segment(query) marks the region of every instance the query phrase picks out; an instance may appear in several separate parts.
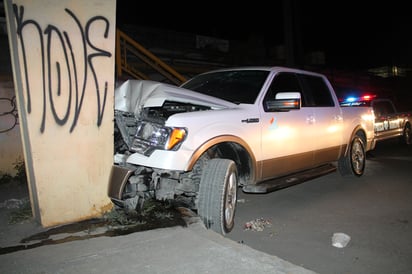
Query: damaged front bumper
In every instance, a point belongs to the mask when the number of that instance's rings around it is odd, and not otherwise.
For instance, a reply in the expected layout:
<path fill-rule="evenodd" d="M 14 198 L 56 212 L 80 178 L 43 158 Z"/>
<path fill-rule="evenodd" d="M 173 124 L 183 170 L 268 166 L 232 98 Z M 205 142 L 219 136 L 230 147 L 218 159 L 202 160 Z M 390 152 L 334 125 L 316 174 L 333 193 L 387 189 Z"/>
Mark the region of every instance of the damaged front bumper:
<path fill-rule="evenodd" d="M 122 194 L 125 187 L 129 179 L 134 173 L 136 169 L 137 168 L 131 167 L 127 167 L 123 166 L 113 165 L 111 171 L 109 179 L 108 194 L 109 197 L 115 205 L 122 207 L 124 206 L 124 202 L 122 199 Z"/>

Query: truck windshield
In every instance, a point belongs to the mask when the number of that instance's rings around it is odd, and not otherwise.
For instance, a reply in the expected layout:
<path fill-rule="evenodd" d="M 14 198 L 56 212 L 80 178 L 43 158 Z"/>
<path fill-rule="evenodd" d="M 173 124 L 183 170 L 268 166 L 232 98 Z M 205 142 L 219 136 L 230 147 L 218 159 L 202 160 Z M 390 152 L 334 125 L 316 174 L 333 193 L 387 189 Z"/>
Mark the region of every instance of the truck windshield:
<path fill-rule="evenodd" d="M 223 71 L 200 74 L 194 77 L 185 83 L 181 85 L 181 87 L 228 101 L 238 104 L 242 103 L 247 104 L 253 104 L 255 101 L 270 71 L 258 70 L 233 70 L 231 71 Z"/>

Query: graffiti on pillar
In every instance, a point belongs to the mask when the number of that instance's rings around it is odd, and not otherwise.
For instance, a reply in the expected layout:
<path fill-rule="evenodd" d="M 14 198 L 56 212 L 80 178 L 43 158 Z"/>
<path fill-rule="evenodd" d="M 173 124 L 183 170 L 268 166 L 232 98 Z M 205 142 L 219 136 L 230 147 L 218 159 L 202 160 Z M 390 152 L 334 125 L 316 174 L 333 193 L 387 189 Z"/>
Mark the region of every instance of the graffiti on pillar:
<path fill-rule="evenodd" d="M 36 56 L 33 58 L 41 58 L 37 69 L 41 71 L 42 103 L 40 131 L 44 132 L 46 128 L 46 112 L 51 111 L 54 121 L 59 125 L 70 125 L 70 133 L 76 128 L 83 105 L 86 91 L 95 93 L 97 128 L 101 125 L 105 109 L 108 89 L 108 81 L 100 81 L 97 72 L 96 61 L 100 58 L 111 58 L 112 54 L 99 47 L 98 43 L 93 42 L 102 38 L 107 39 L 111 22 L 105 16 L 92 16 L 83 25 L 74 12 L 66 8 L 64 14 L 76 26 L 74 34 L 72 28 L 69 32 L 62 27 L 50 24 L 44 27 L 35 19 L 25 18 L 25 7 L 14 4 L 13 11 L 16 22 L 16 34 L 19 39 L 19 45 L 22 56 L 23 77 L 26 91 L 26 99 L 25 106 L 28 114 L 32 113 L 32 92 L 29 74 L 28 63 L 31 57 L 27 47 L 39 46 L 41 57 Z M 57 107 L 56 100 L 61 100 L 64 94 L 66 100 L 64 109 Z M 36 36 L 40 45 L 33 45 L 33 39 L 25 39 L 28 32 L 31 37 Z M 74 42 L 75 46 L 83 48 L 81 52 L 74 50 Z M 53 53 L 57 51 L 62 54 L 57 59 Z M 88 83 L 94 88 L 86 90 Z M 97 27 L 102 31 L 96 31 Z"/>
<path fill-rule="evenodd" d="M 19 124 L 18 115 L 16 104 L 16 97 L 14 96 L 11 98 L 0 98 L 0 108 L 2 112 L 0 112 L 1 122 L 0 133 L 4 133 L 10 131 L 14 128 Z"/>

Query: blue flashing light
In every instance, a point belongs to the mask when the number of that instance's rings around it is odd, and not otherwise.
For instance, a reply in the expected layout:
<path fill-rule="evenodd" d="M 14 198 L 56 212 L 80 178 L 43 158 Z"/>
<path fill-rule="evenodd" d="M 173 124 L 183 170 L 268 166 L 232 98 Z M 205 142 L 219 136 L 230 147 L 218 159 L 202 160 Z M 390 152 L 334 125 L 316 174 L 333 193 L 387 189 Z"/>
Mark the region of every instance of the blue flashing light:
<path fill-rule="evenodd" d="M 357 98 L 355 97 L 348 97 L 348 99 L 347 97 L 345 101 L 348 102 L 353 102 L 357 100 Z"/>
<path fill-rule="evenodd" d="M 361 106 L 368 105 L 368 101 L 369 103 L 374 97 L 375 99 L 376 95 L 364 95 L 360 97 L 350 96 L 349 96 L 342 100 L 340 100 L 340 105 L 343 106 Z"/>

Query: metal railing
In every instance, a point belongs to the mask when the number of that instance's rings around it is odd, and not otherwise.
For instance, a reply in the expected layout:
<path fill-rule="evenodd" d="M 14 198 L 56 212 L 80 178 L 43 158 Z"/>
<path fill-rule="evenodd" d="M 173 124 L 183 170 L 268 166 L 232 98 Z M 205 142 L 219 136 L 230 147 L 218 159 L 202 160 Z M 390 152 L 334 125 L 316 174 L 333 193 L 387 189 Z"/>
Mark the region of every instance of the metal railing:
<path fill-rule="evenodd" d="M 116 74 L 118 79 L 124 78 L 124 72 L 135 79 L 150 80 L 152 75 L 155 73 L 164 77 L 163 82 L 167 82 L 178 85 L 186 81 L 186 78 L 170 66 L 165 63 L 144 47 L 119 29 L 117 29 L 116 34 Z"/>

